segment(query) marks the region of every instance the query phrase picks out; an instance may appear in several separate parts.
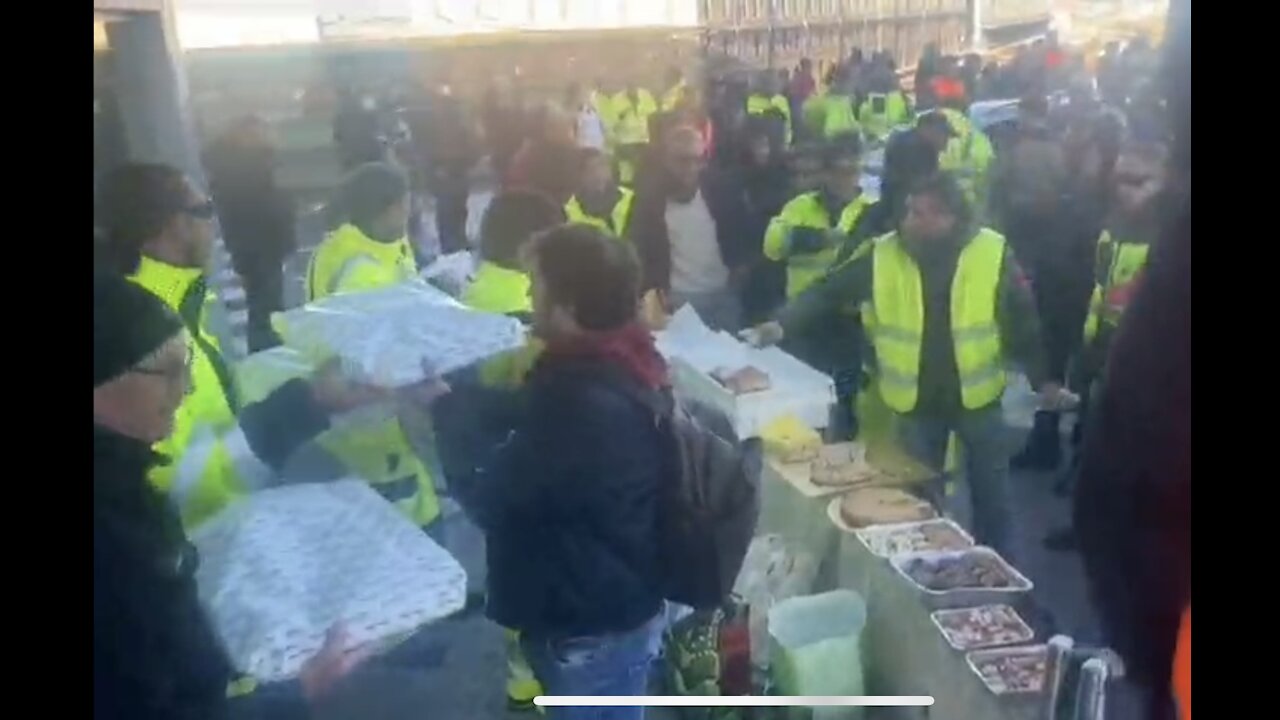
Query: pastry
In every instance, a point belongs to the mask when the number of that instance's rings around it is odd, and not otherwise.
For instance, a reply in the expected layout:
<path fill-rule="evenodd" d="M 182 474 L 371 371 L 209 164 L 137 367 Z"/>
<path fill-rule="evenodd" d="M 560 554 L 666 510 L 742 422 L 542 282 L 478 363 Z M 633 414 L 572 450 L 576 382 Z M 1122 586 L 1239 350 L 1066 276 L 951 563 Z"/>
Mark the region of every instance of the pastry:
<path fill-rule="evenodd" d="M 865 447 L 856 443 L 839 443 L 822 447 L 817 458 L 810 464 L 810 479 L 814 485 L 829 487 L 851 485 L 871 479 L 874 475 L 874 470 L 865 463 Z"/>
<path fill-rule="evenodd" d="M 868 487 L 854 490 L 844 495 L 840 502 L 840 511 L 842 519 L 851 527 L 858 528 L 881 524 L 921 521 L 936 518 L 936 513 L 928 503 L 901 490 L 889 488 Z"/>
<path fill-rule="evenodd" d="M 735 370 L 731 370 L 727 368 L 718 368 L 712 372 L 712 377 L 735 395 L 741 395 L 768 390 L 771 386 L 770 378 L 766 373 L 752 366 L 746 366 Z"/>

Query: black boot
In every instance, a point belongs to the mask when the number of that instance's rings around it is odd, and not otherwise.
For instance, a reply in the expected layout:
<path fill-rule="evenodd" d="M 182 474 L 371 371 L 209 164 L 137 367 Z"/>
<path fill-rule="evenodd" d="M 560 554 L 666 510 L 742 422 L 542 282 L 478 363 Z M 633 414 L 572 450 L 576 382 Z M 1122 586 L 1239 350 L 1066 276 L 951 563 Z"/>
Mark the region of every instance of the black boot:
<path fill-rule="evenodd" d="M 1034 424 L 1025 447 L 1020 453 L 1012 458 L 1011 464 L 1014 469 L 1023 470 L 1048 471 L 1056 469 L 1060 465 L 1062 452 L 1059 431 L 1059 416 L 1058 412 L 1036 411 Z"/>

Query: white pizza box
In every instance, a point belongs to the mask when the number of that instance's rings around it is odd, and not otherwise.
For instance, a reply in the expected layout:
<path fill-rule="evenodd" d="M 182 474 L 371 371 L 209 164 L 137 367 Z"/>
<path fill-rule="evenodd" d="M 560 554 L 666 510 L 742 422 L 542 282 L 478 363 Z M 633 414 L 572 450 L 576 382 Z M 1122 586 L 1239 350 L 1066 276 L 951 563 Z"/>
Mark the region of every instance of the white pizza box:
<path fill-rule="evenodd" d="M 674 314 L 665 329 L 656 334 L 658 348 L 668 360 L 672 370 L 672 380 L 678 394 L 718 409 L 731 420 L 739 439 L 758 437 L 766 426 L 785 415 L 792 415 L 813 428 L 824 428 L 829 424 L 830 408 L 837 400 L 832 379 L 777 348 L 753 348 L 728 333 L 712 331 L 687 304 Z M 750 364 L 769 375 L 771 386 L 768 390 L 736 396 L 712 377 L 711 373 L 718 368 L 738 369 Z"/>
<path fill-rule="evenodd" d="M 340 621 L 346 625 L 353 646 L 387 647 L 425 625 L 460 610 L 466 602 L 466 574 L 459 562 L 361 480 L 302 484 L 262 491 L 235 502 L 191 534 L 200 556 L 197 580 L 200 598 L 236 670 L 268 683 L 292 678 L 321 647 L 328 629 Z"/>

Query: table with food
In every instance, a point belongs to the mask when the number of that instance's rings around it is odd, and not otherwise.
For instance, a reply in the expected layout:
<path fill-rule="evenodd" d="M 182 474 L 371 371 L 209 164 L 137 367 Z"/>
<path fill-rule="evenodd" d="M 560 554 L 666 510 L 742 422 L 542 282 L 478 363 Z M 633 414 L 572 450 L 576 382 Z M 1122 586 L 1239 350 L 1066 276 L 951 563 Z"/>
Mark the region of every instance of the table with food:
<path fill-rule="evenodd" d="M 767 653 L 772 692 L 813 694 L 838 693 L 855 686 L 870 694 L 934 696 L 928 718 L 1011 720 L 1044 716 L 1048 628 L 1038 627 L 1030 580 L 992 549 L 982 547 L 957 523 L 941 516 L 922 489 L 936 484 L 937 474 L 892 447 L 869 448 L 858 442 L 825 443 L 823 435 L 834 399 L 829 379 L 775 348 L 766 351 L 748 347 L 730 335 L 711 331 L 689 310 L 676 314 L 658 336 L 658 344 L 672 365 L 677 395 L 709 403 L 724 412 L 741 438 L 760 437 L 765 454 L 761 482 L 761 514 L 756 537 L 767 539 L 773 561 L 747 569 L 753 656 Z M 788 662 L 789 652 L 804 653 L 808 645 L 787 650 L 788 639 L 825 632 L 822 628 L 793 629 L 791 604 L 810 601 L 832 605 L 826 610 L 808 610 L 829 626 L 841 625 L 840 602 L 860 604 L 856 664 L 857 681 L 842 687 L 836 679 L 796 677 L 797 668 L 831 668 L 835 662 Z M 758 577 L 790 566 L 805 568 L 806 593 L 781 578 L 775 584 L 789 586 L 786 597 L 769 597 Z M 923 717 L 920 708 L 900 708 L 874 717 Z M 770 649 L 757 646 L 766 613 Z M 804 560 L 793 564 L 776 560 L 790 553 Z"/>

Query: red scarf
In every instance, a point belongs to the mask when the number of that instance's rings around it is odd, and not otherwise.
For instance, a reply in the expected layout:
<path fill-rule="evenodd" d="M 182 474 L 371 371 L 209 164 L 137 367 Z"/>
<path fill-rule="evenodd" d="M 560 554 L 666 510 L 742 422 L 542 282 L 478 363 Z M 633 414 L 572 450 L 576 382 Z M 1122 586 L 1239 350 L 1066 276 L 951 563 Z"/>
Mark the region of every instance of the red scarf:
<path fill-rule="evenodd" d="M 662 356 L 658 352 L 649 329 L 637 321 L 617 329 L 603 332 L 586 332 L 574 338 L 549 341 L 545 351 L 539 360 L 539 365 L 573 359 L 583 359 L 598 360 L 613 363 L 625 369 L 647 388 L 660 389 L 669 385 L 667 366 Z"/>

